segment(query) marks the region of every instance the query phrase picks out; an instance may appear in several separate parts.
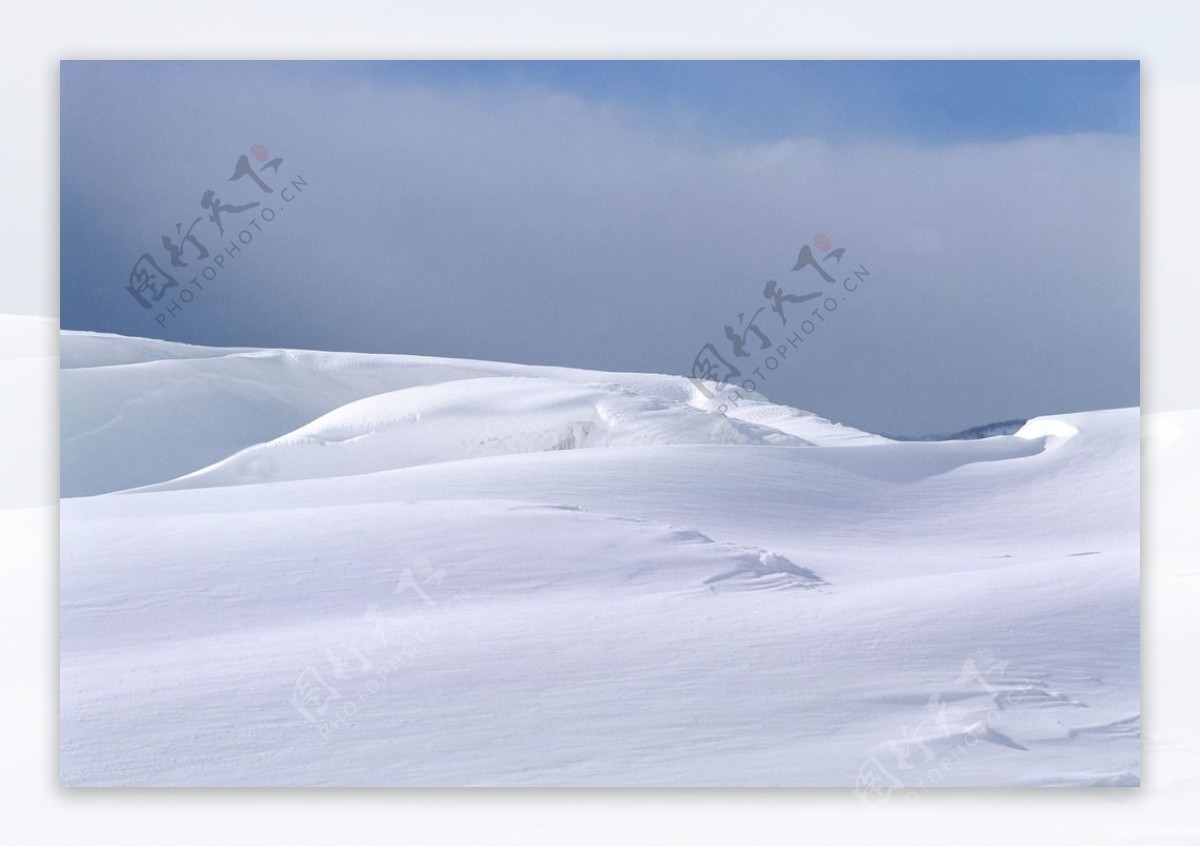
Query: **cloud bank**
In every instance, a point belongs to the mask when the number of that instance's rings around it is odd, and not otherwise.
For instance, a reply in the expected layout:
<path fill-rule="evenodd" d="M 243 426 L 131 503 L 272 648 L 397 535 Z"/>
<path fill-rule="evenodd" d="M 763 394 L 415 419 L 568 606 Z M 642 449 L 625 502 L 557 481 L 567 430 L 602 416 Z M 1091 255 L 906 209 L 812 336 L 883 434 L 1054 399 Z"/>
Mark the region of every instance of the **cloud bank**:
<path fill-rule="evenodd" d="M 901 434 L 949 431 L 992 420 L 1138 403 L 1138 141 L 1123 135 L 1065 135 L 971 144 L 862 143 L 799 138 L 754 145 L 695 131 L 685 113 L 652 115 L 534 85 L 504 87 L 416 85 L 269 65 L 63 66 L 63 326 L 206 343 L 419 353 L 616 370 L 689 373 L 694 355 L 708 341 L 733 360 L 723 327 L 766 307 L 756 322 L 775 346 L 794 331 L 801 305 L 785 329 L 763 295 L 765 281 L 808 290 L 790 270 L 801 248 L 819 233 L 845 249 L 844 262 L 870 269 L 870 280 L 757 387 L 771 398 L 872 430 Z M 301 174 L 308 186 L 184 311 L 161 326 L 123 291 L 134 260 L 198 214 L 205 189 L 226 189 L 234 161 L 254 143 L 283 158 L 279 182 Z"/>

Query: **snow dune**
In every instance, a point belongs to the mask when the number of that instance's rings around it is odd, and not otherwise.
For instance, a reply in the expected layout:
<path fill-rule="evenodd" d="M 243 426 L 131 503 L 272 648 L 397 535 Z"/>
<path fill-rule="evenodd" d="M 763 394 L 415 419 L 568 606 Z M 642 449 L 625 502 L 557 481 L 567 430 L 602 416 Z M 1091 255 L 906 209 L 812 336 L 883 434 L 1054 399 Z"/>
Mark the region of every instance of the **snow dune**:
<path fill-rule="evenodd" d="M 546 450 L 641 444 L 760 444 L 855 443 L 885 440 L 801 411 L 772 404 L 757 394 L 731 402 L 729 389 L 710 400 L 686 379 L 671 376 L 608 373 L 428 357 L 202 347 L 92 333 L 62 333 L 62 496 L 81 496 L 161 483 L 204 470 L 182 486 L 370 472 L 434 461 Z M 710 413 L 723 403 L 730 406 L 725 418 Z"/>
<path fill-rule="evenodd" d="M 386 392 L 349 403 L 286 435 L 245 449 L 218 463 L 155 488 L 164 489 L 363 474 L 395 468 L 500 455 L 605 447 L 682 444 L 779 444 L 809 447 L 810 442 L 774 429 L 702 412 L 689 406 L 627 391 L 575 385 L 550 378 L 520 377 L 480 377 Z"/>
<path fill-rule="evenodd" d="M 1132 409 L 1035 418 L 1014 435 L 954 442 L 894 442 L 756 397 L 709 399 L 681 377 L 604 373 L 421 357 L 192 347 L 151 340 L 64 332 L 61 619 L 62 782 L 71 785 L 857 785 L 870 802 L 935 786 L 1137 785 L 1138 779 L 1138 410 Z"/>

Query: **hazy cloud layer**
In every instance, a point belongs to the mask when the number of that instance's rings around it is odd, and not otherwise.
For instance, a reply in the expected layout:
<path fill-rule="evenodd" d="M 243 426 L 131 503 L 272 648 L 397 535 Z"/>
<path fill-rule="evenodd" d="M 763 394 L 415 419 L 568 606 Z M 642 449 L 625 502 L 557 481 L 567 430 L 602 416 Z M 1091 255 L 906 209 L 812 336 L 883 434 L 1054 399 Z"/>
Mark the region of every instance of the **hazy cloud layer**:
<path fill-rule="evenodd" d="M 688 373 L 698 348 L 710 341 L 732 359 L 722 327 L 767 305 L 758 322 L 775 346 L 799 323 L 801 305 L 784 332 L 762 295 L 766 279 L 805 291 L 790 270 L 802 245 L 821 232 L 872 276 L 758 388 L 769 397 L 876 431 L 899 433 L 943 432 L 991 420 L 1138 403 L 1138 141 L 1125 135 L 1066 135 L 972 144 L 837 143 L 804 137 L 766 144 L 737 143 L 690 131 L 686 117 L 648 115 L 536 86 L 415 85 L 317 73 L 306 67 L 66 65 L 63 72 L 63 326 L 207 343 L 404 352 L 619 370 Z M 257 199 L 226 181 L 238 156 L 258 142 L 283 159 L 278 182 L 301 174 L 309 186 L 179 315 L 161 327 L 122 290 L 142 251 L 160 252 L 160 236 L 200 215 L 204 190 Z"/>

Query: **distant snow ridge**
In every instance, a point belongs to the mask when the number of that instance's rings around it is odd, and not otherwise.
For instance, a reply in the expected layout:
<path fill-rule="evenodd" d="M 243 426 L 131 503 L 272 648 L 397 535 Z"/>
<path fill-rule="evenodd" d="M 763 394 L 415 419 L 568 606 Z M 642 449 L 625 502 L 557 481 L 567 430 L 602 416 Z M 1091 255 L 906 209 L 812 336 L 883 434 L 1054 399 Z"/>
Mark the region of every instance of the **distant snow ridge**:
<path fill-rule="evenodd" d="M 213 348 L 93 333 L 63 332 L 62 337 L 62 497 L 80 496 L 151 486 L 186 488 L 363 474 L 441 462 L 548 451 L 664 445 L 751 445 L 785 447 L 886 442 L 883 438 L 834 423 L 808 412 L 774 404 L 754 393 L 718 392 L 710 398 L 682 376 L 626 374 L 429 357 L 242 348 Z"/>
<path fill-rule="evenodd" d="M 1011 419 L 972 427 L 950 434 L 912 436 L 890 435 L 891 440 L 904 441 L 936 441 L 969 440 L 1013 435 L 1027 423 L 1027 419 Z"/>
<path fill-rule="evenodd" d="M 196 487 L 353 475 L 441 462 L 514 454 L 607 447 L 694 444 L 752 444 L 803 447 L 812 443 L 771 428 L 700 411 L 678 402 L 595 386 L 576 385 L 555 379 L 521 376 L 465 379 L 383 393 L 347 404 L 284 436 L 245 449 L 214 465 L 158 487 L 163 488 Z"/>

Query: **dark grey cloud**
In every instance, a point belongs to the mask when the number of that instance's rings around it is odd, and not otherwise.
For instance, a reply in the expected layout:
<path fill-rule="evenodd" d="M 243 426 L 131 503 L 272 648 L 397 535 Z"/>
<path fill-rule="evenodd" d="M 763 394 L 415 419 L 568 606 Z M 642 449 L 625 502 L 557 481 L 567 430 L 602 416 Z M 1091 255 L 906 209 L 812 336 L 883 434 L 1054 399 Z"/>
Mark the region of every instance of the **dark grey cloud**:
<path fill-rule="evenodd" d="M 496 89 L 342 78 L 299 67 L 68 65 L 63 70 L 63 326 L 207 343 L 403 352 L 622 370 L 686 373 L 703 343 L 725 344 L 723 326 L 770 304 L 761 296 L 767 278 L 801 287 L 790 270 L 800 248 L 819 232 L 846 249 L 845 262 L 869 267 L 871 280 L 758 387 L 766 396 L 876 431 L 910 434 L 953 430 L 985 421 L 1138 403 L 1138 142 L 1127 135 L 1064 135 L 970 144 L 839 143 L 803 138 L 759 144 L 730 142 L 603 103 L 533 85 Z M 223 187 L 236 159 L 257 142 L 283 158 L 278 183 L 300 174 L 309 185 L 184 311 L 161 327 L 122 290 L 134 260 L 176 225 L 199 215 L 203 191 Z M 789 335 L 769 310 L 758 319 L 774 346 Z"/>

